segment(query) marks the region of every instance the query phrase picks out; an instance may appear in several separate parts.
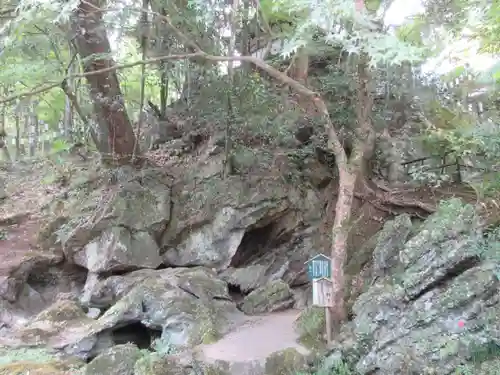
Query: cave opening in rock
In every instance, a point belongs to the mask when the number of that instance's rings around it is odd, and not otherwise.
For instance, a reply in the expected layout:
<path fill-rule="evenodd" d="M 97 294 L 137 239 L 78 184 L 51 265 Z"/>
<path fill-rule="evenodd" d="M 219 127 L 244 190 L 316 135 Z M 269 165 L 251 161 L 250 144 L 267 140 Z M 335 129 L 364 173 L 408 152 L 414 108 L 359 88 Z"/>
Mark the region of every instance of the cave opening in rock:
<path fill-rule="evenodd" d="M 230 266 L 235 268 L 243 266 L 262 255 L 272 246 L 275 233 L 275 223 L 272 222 L 266 225 L 251 229 L 246 231 L 236 252 L 232 259 Z"/>
<path fill-rule="evenodd" d="M 87 278 L 88 270 L 77 265 L 68 263 L 65 262 L 51 267 L 42 266 L 34 267 L 30 272 L 25 283 L 42 296 L 45 301 L 54 301 L 59 293 L 78 295 L 83 288 Z"/>
<path fill-rule="evenodd" d="M 161 338 L 161 330 L 157 330 L 146 327 L 145 325 L 139 322 L 134 322 L 127 325 L 113 330 L 112 333 L 112 338 L 116 346 L 117 345 L 131 343 L 135 344 L 139 349 L 151 349 L 151 346 L 155 339 Z"/>
<path fill-rule="evenodd" d="M 240 286 L 234 284 L 228 283 L 228 291 L 230 296 L 233 301 L 237 303 L 242 301 L 244 298 L 246 294 L 244 291 L 242 291 Z"/>

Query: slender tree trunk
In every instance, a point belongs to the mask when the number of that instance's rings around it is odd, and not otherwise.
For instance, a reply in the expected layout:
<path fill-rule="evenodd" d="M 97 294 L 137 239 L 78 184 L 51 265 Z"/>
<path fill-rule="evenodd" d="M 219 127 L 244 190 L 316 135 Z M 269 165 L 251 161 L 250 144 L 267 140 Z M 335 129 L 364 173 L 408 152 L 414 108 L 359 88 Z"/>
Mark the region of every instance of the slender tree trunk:
<path fill-rule="evenodd" d="M 339 173 L 339 182 L 338 195 L 335 210 L 335 217 L 332 229 L 331 257 L 332 261 L 332 291 L 335 305 L 332 309 L 333 325 L 338 334 L 341 323 L 346 320 L 345 297 L 345 279 L 344 270 L 346 258 L 348 236 L 350 231 L 353 201 L 358 178 L 362 178 L 364 183 L 365 176 L 368 172 L 368 161 L 373 154 L 375 134 L 371 120 L 373 97 L 370 90 L 371 79 L 363 55 L 358 65 L 358 77 L 356 121 L 355 138 L 353 150 L 348 160 L 344 150 L 337 150 L 340 146 L 337 135 L 332 133 L 329 134 L 329 145 L 334 152 Z"/>
<path fill-rule="evenodd" d="M 243 0 L 243 11 L 242 18 L 243 22 L 241 36 L 241 41 L 240 56 L 246 56 L 250 55 L 249 48 L 250 24 L 249 20 L 250 0 Z M 242 62 L 242 68 L 245 73 L 250 73 L 252 68 L 251 64 L 248 62 Z"/>
<path fill-rule="evenodd" d="M 166 116 L 167 107 L 169 90 L 169 81 L 167 71 L 167 63 L 163 61 L 160 65 L 161 76 L 160 97 L 160 120 L 165 120 Z"/>
<path fill-rule="evenodd" d="M 76 96 L 68 85 L 66 80 L 64 80 L 61 85 L 62 89 L 66 95 L 66 99 L 70 102 L 72 109 L 74 109 L 79 116 L 83 123 L 84 127 L 88 129 L 91 137 L 93 141 L 98 148 L 100 141 L 96 133 L 88 116 L 86 116 L 79 104 L 77 96 Z"/>
<path fill-rule="evenodd" d="M 65 103 L 65 109 L 63 119 L 63 127 L 64 137 L 68 140 L 72 141 L 73 127 L 73 105 L 70 97 L 66 94 Z M 67 70 L 69 75 L 76 73 L 76 61 L 73 61 Z M 75 80 L 71 79 L 66 82 L 68 91 L 73 91 L 74 81 Z M 70 42 L 69 46 L 70 50 L 74 53 L 72 45 Z"/>
<path fill-rule="evenodd" d="M 30 135 L 30 114 L 28 110 L 29 106 L 29 103 L 24 107 L 23 112 L 23 127 L 21 139 L 20 138 L 21 144 L 22 155 L 24 158 L 27 154 L 27 146 L 29 147 L 30 138 L 29 133 Z M 28 143 L 28 145 L 25 144 Z"/>
<path fill-rule="evenodd" d="M 33 140 L 33 154 L 36 155 L 38 149 L 39 143 L 40 132 L 39 123 L 38 117 L 36 112 L 38 103 L 37 102 L 33 102 L 32 107 L 32 120 Z"/>
<path fill-rule="evenodd" d="M 232 153 L 232 124 L 234 120 L 234 115 L 233 111 L 232 98 L 234 86 L 234 65 L 233 61 L 228 61 L 229 88 L 227 94 L 228 116 L 227 116 L 225 132 L 225 157 L 222 176 L 225 178 L 232 174 L 233 170 Z M 232 31 L 228 51 L 228 55 L 233 57 L 235 53 L 236 35 L 238 24 L 238 19 L 237 17 L 239 5 L 239 0 L 233 0 L 233 4 L 231 12 L 229 16 L 229 24 Z"/>
<path fill-rule="evenodd" d="M 127 114 L 123 97 L 116 73 L 114 70 L 103 73 L 86 76 L 90 89 L 90 93 L 93 103 L 94 110 L 99 127 L 101 136 L 98 146 L 104 161 L 122 164 L 131 163 L 136 143 L 132 124 Z M 72 30 L 79 55 L 84 61 L 84 72 L 91 72 L 112 67 L 116 64 L 111 57 L 111 50 L 103 19 L 102 2 L 95 0 L 88 0 L 79 4 L 72 17 Z"/>
<path fill-rule="evenodd" d="M 19 160 L 21 155 L 21 148 L 20 141 L 21 135 L 20 116 L 19 112 L 15 111 L 15 122 L 16 134 L 15 143 L 16 151 L 15 156 L 16 160 Z"/>
<path fill-rule="evenodd" d="M 303 48 L 298 49 L 293 59 L 293 62 L 291 67 L 290 76 L 302 84 L 306 84 L 308 76 L 309 60 L 309 56 L 306 50 L 302 47 Z"/>
<path fill-rule="evenodd" d="M 334 327 L 334 331 L 338 332 L 340 328 L 340 324 L 345 321 L 346 317 L 345 300 L 345 278 L 344 269 L 346 260 L 347 244 L 350 228 L 350 224 L 352 212 L 352 207 L 358 171 L 352 169 L 348 166 L 344 169 L 339 168 L 339 184 L 337 200 L 335 208 L 335 217 L 331 232 L 332 239 L 331 248 L 332 270 L 332 290 L 334 305 L 332 312 Z"/>
<path fill-rule="evenodd" d="M 2 149 L 3 157 L 7 163 L 11 163 L 11 159 L 10 154 L 8 148 L 8 143 L 6 129 L 6 113 L 7 105 L 5 102 L 2 107 L 2 109 L 0 117 L 0 149 Z M 5 96 L 9 95 L 8 94 L 8 90 L 7 87 L 5 87 L 4 92 Z"/>

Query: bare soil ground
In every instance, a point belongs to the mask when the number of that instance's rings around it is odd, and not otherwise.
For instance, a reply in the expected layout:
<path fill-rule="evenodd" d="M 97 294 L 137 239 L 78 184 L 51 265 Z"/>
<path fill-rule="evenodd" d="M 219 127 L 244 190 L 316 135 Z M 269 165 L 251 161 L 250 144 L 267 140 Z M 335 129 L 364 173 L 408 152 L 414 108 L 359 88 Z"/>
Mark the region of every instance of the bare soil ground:
<path fill-rule="evenodd" d="M 26 253 L 36 248 L 36 237 L 39 229 L 42 207 L 53 199 L 58 190 L 56 185 L 43 182 L 46 175 L 46 167 L 40 162 L 15 166 L 9 170 L 0 172 L 5 180 L 8 197 L 0 206 L 0 269 L 16 261 Z"/>
<path fill-rule="evenodd" d="M 307 349 L 298 343 L 298 335 L 294 328 L 294 323 L 300 312 L 299 310 L 287 310 L 285 311 L 272 313 L 260 316 L 249 317 L 247 321 L 215 343 L 207 345 L 203 345 L 199 347 L 204 360 L 211 364 L 218 360 L 222 360 L 234 363 L 238 363 L 255 361 L 262 362 L 273 353 L 279 351 L 290 348 L 294 348 L 301 353 L 306 354 L 310 353 Z"/>

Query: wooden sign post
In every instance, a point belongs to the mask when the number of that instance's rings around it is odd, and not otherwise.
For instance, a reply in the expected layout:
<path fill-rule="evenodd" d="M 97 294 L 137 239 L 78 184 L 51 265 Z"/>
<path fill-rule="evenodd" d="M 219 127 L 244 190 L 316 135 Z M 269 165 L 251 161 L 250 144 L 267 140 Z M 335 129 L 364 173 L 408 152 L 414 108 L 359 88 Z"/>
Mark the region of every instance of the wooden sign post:
<path fill-rule="evenodd" d="M 324 307 L 325 309 L 326 336 L 328 345 L 332 340 L 332 329 L 330 308 L 333 307 L 333 299 L 331 273 L 331 259 L 323 254 L 321 254 L 314 257 L 307 262 L 306 262 L 309 279 L 312 281 L 313 303 L 314 306 Z"/>

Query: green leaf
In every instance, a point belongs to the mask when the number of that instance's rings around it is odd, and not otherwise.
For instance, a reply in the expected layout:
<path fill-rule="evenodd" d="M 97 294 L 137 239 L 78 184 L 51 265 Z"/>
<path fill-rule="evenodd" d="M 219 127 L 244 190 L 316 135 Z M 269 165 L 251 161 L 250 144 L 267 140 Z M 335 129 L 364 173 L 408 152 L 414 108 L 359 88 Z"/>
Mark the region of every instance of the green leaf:
<path fill-rule="evenodd" d="M 71 147 L 71 145 L 69 143 L 62 139 L 56 139 L 52 144 L 52 152 L 57 153 L 68 151 Z"/>

